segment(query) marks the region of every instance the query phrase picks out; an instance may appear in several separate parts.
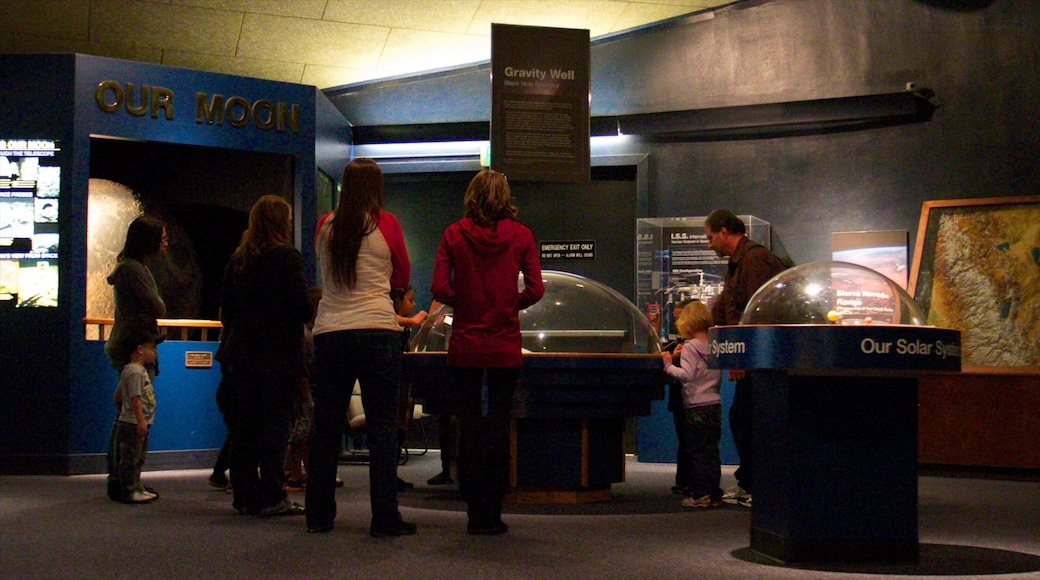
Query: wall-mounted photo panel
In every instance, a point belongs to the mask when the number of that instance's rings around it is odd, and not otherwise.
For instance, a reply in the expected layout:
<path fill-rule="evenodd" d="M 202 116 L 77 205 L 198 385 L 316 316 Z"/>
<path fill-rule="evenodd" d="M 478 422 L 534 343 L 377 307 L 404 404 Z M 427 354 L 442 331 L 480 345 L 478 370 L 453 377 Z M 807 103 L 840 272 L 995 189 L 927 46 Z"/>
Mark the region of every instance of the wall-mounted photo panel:
<path fill-rule="evenodd" d="M 58 232 L 60 173 L 61 169 L 55 156 L 59 149 L 55 140 L 39 139 L 15 139 L 0 138 L 0 308 L 19 307 L 53 307 L 58 305 Z"/>
<path fill-rule="evenodd" d="M 880 231 L 866 231 L 832 232 L 832 260 L 851 263 L 867 267 L 888 277 L 904 289 L 908 288 L 909 260 L 908 248 L 909 234 L 906 230 L 884 230 Z"/>

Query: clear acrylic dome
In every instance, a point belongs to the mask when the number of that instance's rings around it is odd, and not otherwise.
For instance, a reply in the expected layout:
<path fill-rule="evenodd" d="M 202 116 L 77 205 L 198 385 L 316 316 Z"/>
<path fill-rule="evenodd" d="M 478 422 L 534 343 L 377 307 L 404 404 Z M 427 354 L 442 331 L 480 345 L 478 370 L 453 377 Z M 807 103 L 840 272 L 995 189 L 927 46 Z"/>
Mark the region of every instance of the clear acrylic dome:
<path fill-rule="evenodd" d="M 741 324 L 825 324 L 848 325 L 876 324 L 926 326 L 926 317 L 908 293 L 893 281 L 877 271 L 851 263 L 828 261 L 819 261 L 793 267 L 782 272 L 765 283 L 750 299 L 741 319 Z"/>
<path fill-rule="evenodd" d="M 523 349 L 528 352 L 543 353 L 660 353 L 659 342 L 648 320 L 633 303 L 619 293 L 605 285 L 585 277 L 565 272 L 546 270 L 541 273 L 546 290 L 541 301 L 519 313 Z M 453 309 L 443 305 L 429 317 L 410 342 L 409 350 L 421 352 L 446 351 L 450 336 Z"/>

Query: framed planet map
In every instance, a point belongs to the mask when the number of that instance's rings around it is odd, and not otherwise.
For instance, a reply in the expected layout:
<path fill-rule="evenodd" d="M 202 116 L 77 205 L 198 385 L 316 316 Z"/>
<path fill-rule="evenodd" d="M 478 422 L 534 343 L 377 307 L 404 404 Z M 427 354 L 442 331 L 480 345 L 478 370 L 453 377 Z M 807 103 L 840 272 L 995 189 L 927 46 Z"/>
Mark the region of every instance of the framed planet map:
<path fill-rule="evenodd" d="M 965 366 L 992 367 L 1040 367 L 1040 196 L 1011 197 L 924 201 L 916 240 L 909 292 L 927 314 L 929 325 L 961 330 L 962 334 L 962 361 Z"/>

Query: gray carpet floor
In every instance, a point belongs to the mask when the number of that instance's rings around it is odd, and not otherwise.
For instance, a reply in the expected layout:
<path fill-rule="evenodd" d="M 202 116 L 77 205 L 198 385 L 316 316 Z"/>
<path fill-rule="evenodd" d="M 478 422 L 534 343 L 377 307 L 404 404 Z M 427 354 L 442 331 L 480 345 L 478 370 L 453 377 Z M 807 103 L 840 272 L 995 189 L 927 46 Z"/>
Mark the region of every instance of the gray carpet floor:
<path fill-rule="evenodd" d="M 919 479 L 919 533 L 922 558 L 914 564 L 828 564 L 782 565 L 749 551 L 749 510 L 735 507 L 695 512 L 679 505 L 679 497 L 669 493 L 675 466 L 627 461 L 627 481 L 613 487 L 613 501 L 594 504 L 545 506 L 509 505 L 504 518 L 511 530 L 501 537 L 475 537 L 466 535 L 466 516 L 455 486 L 431 487 L 424 482 L 440 470 L 436 450 L 412 459 L 398 473 L 417 487 L 400 495 L 401 513 L 420 527 L 417 536 L 378 539 L 368 536 L 369 509 L 366 465 L 341 465 L 339 471 L 346 484 L 337 493 L 339 516 L 331 534 L 306 534 L 303 517 L 261 518 L 237 515 L 230 507 L 230 496 L 207 485 L 208 470 L 145 472 L 144 483 L 159 490 L 162 498 L 149 505 L 122 505 L 106 499 L 104 476 L 0 476 L 0 579 L 49 578 L 380 578 L 464 579 L 529 578 L 762 578 L 795 579 L 822 578 L 987 577 L 1040 579 L 1040 482 L 926 476 Z M 723 486 L 733 485 L 732 467 L 724 467 Z M 303 503 L 302 492 L 292 498 Z"/>

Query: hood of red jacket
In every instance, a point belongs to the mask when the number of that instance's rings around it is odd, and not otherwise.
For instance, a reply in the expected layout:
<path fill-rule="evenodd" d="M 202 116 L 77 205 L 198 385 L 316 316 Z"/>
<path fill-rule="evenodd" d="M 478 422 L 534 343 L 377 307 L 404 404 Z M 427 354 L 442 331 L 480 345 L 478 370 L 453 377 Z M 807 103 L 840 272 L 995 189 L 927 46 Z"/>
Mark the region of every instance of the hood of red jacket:
<path fill-rule="evenodd" d="M 510 219 L 501 220 L 491 227 L 486 227 L 478 225 L 469 218 L 465 218 L 459 222 L 460 231 L 475 253 L 483 258 L 493 258 L 509 250 L 513 245 L 516 237 L 523 227 L 517 221 Z"/>

